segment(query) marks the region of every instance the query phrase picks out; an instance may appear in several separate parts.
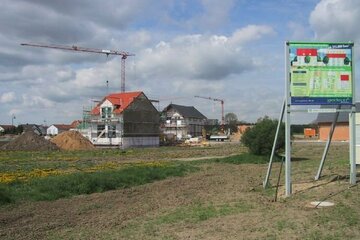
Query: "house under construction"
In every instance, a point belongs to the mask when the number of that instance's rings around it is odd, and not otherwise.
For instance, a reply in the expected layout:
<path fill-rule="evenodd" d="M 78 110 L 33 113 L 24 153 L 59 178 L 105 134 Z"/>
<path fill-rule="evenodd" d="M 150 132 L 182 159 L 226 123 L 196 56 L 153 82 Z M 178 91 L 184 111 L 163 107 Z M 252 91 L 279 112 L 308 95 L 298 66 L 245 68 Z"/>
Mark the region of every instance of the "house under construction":
<path fill-rule="evenodd" d="M 165 135 L 170 135 L 170 134 L 175 136 L 176 140 L 182 140 L 191 137 L 195 137 L 202 136 L 203 131 L 207 118 L 193 106 L 185 106 L 173 104 L 170 104 L 163 110 L 162 115 L 163 121 L 161 126 L 162 130 Z"/>
<path fill-rule="evenodd" d="M 159 113 L 143 92 L 124 92 L 122 93 L 115 93 L 105 96 L 90 112 L 86 119 L 87 130 L 85 134 L 84 129 L 81 131 L 85 136 L 91 140 L 94 145 L 103 146 L 117 146 L 121 148 L 137 147 L 142 146 L 159 146 Z"/>

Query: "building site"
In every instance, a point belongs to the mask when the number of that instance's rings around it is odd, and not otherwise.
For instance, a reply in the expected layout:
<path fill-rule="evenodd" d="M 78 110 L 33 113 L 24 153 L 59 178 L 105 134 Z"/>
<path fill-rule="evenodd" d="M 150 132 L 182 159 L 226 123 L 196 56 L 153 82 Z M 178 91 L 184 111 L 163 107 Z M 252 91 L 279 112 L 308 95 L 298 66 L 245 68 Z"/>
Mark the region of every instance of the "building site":
<path fill-rule="evenodd" d="M 360 19 L 360 1 L 351 0 L 261 1 L 228 0 L 224 1 L 194 0 L 41 1 L 3 0 L 0 12 L 0 240 L 63 239 L 185 240 L 292 239 L 328 240 L 360 239 L 360 102 L 358 77 L 360 30 L 356 26 Z"/>
<path fill-rule="evenodd" d="M 206 144 L 206 140 L 225 141 L 230 141 L 231 129 L 225 130 L 224 104 L 224 100 L 210 97 L 194 96 L 194 98 L 201 98 L 221 103 L 221 120 L 213 119 L 209 119 L 193 106 L 186 106 L 175 104 L 171 104 L 160 111 L 153 104 L 160 101 L 150 99 L 141 91 L 130 92 L 125 90 L 125 62 L 128 57 L 136 55 L 131 53 L 122 51 L 98 49 L 75 46 L 68 46 L 48 44 L 38 44 L 22 43 L 21 46 L 54 49 L 68 51 L 91 53 L 106 55 L 117 55 L 121 57 L 121 90 L 117 93 L 112 93 L 105 96 L 100 100 L 96 101 L 94 106 L 84 106 L 83 109 L 82 119 L 74 120 L 69 124 L 63 124 L 55 123 L 49 126 L 42 126 L 34 124 L 27 124 L 25 131 L 34 131 L 36 134 L 50 138 L 67 131 L 77 131 L 84 137 L 90 141 L 93 146 L 103 148 L 119 148 L 124 149 L 134 147 L 157 147 L 163 144 L 167 145 L 182 144 Z M 232 122 L 235 127 L 237 132 L 237 122 Z M 235 137 L 239 142 L 239 135 Z"/>

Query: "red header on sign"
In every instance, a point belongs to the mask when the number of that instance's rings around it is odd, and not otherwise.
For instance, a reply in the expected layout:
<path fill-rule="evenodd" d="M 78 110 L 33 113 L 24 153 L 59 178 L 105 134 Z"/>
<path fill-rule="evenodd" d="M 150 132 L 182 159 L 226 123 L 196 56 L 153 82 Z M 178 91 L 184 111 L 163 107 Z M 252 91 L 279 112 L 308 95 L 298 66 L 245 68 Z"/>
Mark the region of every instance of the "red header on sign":
<path fill-rule="evenodd" d="M 346 54 L 340 54 L 330 53 L 326 55 L 330 58 L 345 58 L 346 56 Z"/>
<path fill-rule="evenodd" d="M 297 56 L 317 56 L 317 49 L 297 49 Z"/>
<path fill-rule="evenodd" d="M 340 80 L 343 81 L 349 81 L 349 75 L 340 75 Z"/>

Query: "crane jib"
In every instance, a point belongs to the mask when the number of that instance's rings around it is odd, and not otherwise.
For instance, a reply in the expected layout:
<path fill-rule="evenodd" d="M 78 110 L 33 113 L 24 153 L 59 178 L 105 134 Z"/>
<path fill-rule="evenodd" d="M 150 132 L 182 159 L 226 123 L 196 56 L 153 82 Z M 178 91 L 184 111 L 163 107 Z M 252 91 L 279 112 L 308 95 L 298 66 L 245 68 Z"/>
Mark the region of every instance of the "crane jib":
<path fill-rule="evenodd" d="M 94 53 L 105 54 L 108 56 L 111 55 L 120 55 L 122 56 L 121 67 L 121 92 L 125 92 L 125 59 L 129 56 L 134 56 L 136 55 L 128 52 L 111 50 L 104 49 L 88 48 L 76 46 L 75 45 L 71 46 L 67 46 L 50 44 L 51 45 L 43 44 L 25 43 L 21 43 L 20 45 L 25 46 L 37 47 L 46 48 L 56 49 L 73 51 L 84 52 Z"/>

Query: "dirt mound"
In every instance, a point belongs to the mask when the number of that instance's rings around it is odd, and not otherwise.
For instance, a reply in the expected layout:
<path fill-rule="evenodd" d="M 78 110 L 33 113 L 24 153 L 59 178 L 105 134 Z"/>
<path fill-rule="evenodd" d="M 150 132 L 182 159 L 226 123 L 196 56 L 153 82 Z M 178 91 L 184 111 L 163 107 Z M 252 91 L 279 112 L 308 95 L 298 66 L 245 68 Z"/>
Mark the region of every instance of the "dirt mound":
<path fill-rule="evenodd" d="M 239 130 L 238 132 L 234 133 L 231 135 L 230 136 L 230 140 L 233 142 L 239 142 L 242 136 L 242 132 L 241 134 Z"/>
<path fill-rule="evenodd" d="M 76 131 L 67 131 L 55 136 L 52 140 L 51 138 L 51 142 L 55 143 L 58 147 L 64 150 L 90 150 L 95 148 L 91 142 L 80 133 Z"/>
<path fill-rule="evenodd" d="M 6 144 L 1 147 L 2 150 L 14 150 L 35 151 L 44 151 L 59 150 L 59 148 L 54 144 L 33 132 L 34 131 L 28 131 Z"/>

